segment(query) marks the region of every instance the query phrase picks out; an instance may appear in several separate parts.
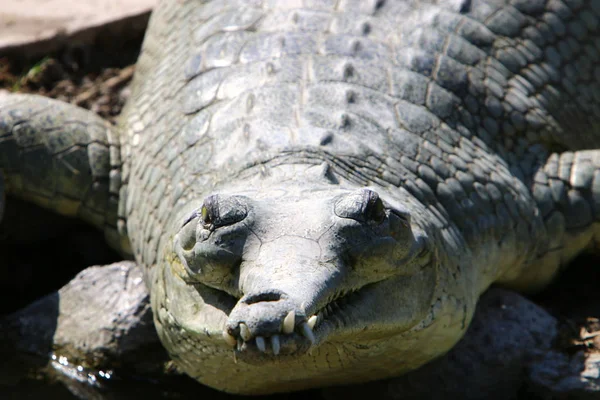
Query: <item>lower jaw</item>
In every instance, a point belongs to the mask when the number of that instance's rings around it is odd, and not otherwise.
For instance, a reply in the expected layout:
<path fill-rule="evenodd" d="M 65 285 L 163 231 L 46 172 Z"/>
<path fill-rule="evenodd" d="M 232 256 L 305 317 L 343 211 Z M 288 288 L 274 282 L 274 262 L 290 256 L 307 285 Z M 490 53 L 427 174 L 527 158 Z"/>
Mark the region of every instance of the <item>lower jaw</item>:
<path fill-rule="evenodd" d="M 377 361 L 364 358 L 357 354 L 350 354 L 348 348 L 330 343 L 325 343 L 320 346 L 313 347 L 311 351 L 301 355 L 292 355 L 274 358 L 260 363 L 245 363 L 239 358 L 240 354 L 236 354 L 237 361 L 233 356 L 219 363 L 219 371 L 211 371 L 210 366 L 205 365 L 201 367 L 203 376 L 197 377 L 200 382 L 219 390 L 235 394 L 258 395 L 304 390 L 321 387 L 364 382 L 394 376 L 405 371 L 401 371 L 388 365 L 383 369 Z M 224 373 L 228 376 L 220 375 Z"/>
<path fill-rule="evenodd" d="M 214 334 L 208 342 L 189 337 L 184 342 L 197 344 L 186 349 L 174 349 L 174 358 L 184 371 L 201 383 L 219 390 L 237 394 L 258 395 L 309 389 L 313 388 L 377 380 L 399 375 L 417 367 L 430 360 L 432 355 L 427 346 L 422 346 L 424 338 L 429 337 L 427 330 L 404 337 L 393 336 L 369 341 L 358 340 L 352 332 L 330 336 L 326 325 L 315 328 L 316 344 L 305 350 L 301 341 L 296 351 L 291 349 L 298 344 L 292 337 L 287 345 L 291 352 L 277 355 L 261 353 L 250 345 L 240 351 L 236 351 L 227 345 L 220 337 Z M 427 343 L 435 347 L 440 344 L 429 338 Z M 204 351 L 214 347 L 218 347 L 217 351 Z M 415 342 L 422 345 L 415 347 Z"/>
<path fill-rule="evenodd" d="M 265 350 L 261 351 L 256 345 L 254 341 L 241 343 L 233 350 L 237 361 L 257 366 L 285 361 L 293 360 L 303 356 L 310 352 L 315 346 L 307 339 L 303 336 L 297 333 L 292 334 L 278 335 L 278 350 L 276 355 L 272 347 L 272 338 L 268 337 L 265 338 Z"/>

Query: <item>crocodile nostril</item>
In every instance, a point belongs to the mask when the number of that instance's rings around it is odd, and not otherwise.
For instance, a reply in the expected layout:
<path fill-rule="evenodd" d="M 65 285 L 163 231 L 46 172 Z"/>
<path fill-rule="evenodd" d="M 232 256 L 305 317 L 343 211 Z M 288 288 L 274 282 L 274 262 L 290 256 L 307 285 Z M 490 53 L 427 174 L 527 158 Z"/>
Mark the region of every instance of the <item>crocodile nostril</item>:
<path fill-rule="evenodd" d="M 261 302 L 274 302 L 279 301 L 286 297 L 283 293 L 275 291 L 270 291 L 272 292 L 267 292 L 247 295 L 242 301 L 244 303 L 250 305 Z"/>

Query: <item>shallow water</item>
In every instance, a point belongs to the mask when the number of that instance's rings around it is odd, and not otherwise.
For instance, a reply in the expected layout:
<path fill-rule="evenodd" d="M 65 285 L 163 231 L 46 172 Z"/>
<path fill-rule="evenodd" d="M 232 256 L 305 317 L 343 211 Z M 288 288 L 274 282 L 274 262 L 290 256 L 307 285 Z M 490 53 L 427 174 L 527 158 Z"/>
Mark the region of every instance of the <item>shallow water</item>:
<path fill-rule="evenodd" d="M 7 384 L 11 377 L 2 377 L 0 385 L 0 399 L 29 399 L 60 400 L 67 399 L 120 400 L 136 398 L 143 398 L 147 400 L 182 399 L 194 399 L 229 400 L 254 398 L 278 400 L 289 400 L 322 399 L 321 393 L 317 390 L 267 396 L 250 397 L 230 395 L 204 386 L 184 375 L 173 371 L 161 374 L 157 377 L 148 374 L 142 375 L 133 375 L 124 370 L 89 370 L 77 365 L 72 364 L 64 357 L 52 355 L 48 365 L 34 372 L 27 373 L 27 379 L 17 373 L 20 367 L 16 364 L 14 370 L 4 368 L 4 370 L 16 373 L 13 384 Z"/>
<path fill-rule="evenodd" d="M 254 397 L 236 396 L 219 392 L 201 385 L 185 376 L 176 376 L 160 381 L 151 380 L 140 378 L 114 379 L 110 382 L 104 381 L 97 385 L 82 382 L 72 379 L 64 378 L 60 380 L 36 379 L 24 380 L 13 386 L 0 386 L 0 399 L 7 400 L 37 399 L 52 400 L 86 399 L 101 400 L 121 400 L 139 398 L 146 400 L 187 399 L 195 399 L 225 400 L 244 399 L 299 400 L 310 399 L 321 399 L 322 397 L 319 391 L 309 391 L 287 394 Z"/>

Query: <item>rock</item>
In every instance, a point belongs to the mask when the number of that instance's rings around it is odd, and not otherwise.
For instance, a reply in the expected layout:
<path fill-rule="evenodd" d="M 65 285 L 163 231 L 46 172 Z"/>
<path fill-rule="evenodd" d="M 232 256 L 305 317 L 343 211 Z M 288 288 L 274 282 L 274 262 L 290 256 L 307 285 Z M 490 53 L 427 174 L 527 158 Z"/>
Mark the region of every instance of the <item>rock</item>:
<path fill-rule="evenodd" d="M 61 365 L 84 366 L 88 369 L 112 368 L 126 365 L 139 370 L 153 370 L 162 368 L 161 361 L 166 361 L 166 354 L 160 345 L 154 329 L 147 291 L 142 278 L 142 272 L 133 262 L 125 261 L 105 266 L 88 267 L 61 289 L 0 320 L 0 351 L 3 360 L 12 360 L 0 367 L 4 381 L 17 381 L 24 376 L 23 371 L 42 367 L 51 359 Z"/>
<path fill-rule="evenodd" d="M 0 12 L 0 55 L 18 51 L 20 57 L 30 58 L 53 52 L 68 44 L 70 46 L 78 46 L 91 43 L 99 38 L 105 41 L 107 35 L 113 38 L 126 37 L 134 31 L 144 32 L 150 12 L 157 0 L 82 0 L 75 2 L 68 0 L 3 0 Z"/>
<path fill-rule="evenodd" d="M 537 394 L 540 398 L 563 399 L 600 399 L 600 353 L 585 354 L 582 350 L 572 355 L 554 351 L 539 353 L 537 358 L 531 365 L 529 369 L 529 391 Z"/>
<path fill-rule="evenodd" d="M 557 334 L 557 320 L 543 309 L 517 293 L 499 289 L 491 289 L 484 294 L 480 300 L 473 320 L 465 336 L 449 353 L 418 370 L 401 377 L 382 382 L 376 382 L 356 388 L 355 387 L 332 389 L 328 395 L 332 398 L 340 395 L 352 398 L 421 399 L 506 399 L 515 398 L 520 390 L 527 382 L 527 369 L 529 360 L 535 355 L 548 350 Z"/>
<path fill-rule="evenodd" d="M 156 377 L 169 379 L 162 369 L 167 358 L 159 343 L 152 322 L 151 312 L 141 270 L 133 262 L 125 261 L 105 266 L 88 267 L 61 289 L 0 320 L 0 352 L 3 360 L 9 360 L 0 369 L 3 384 L 19 382 L 30 370 L 57 372 L 72 393 L 96 393 L 98 383 L 89 381 L 88 371 L 126 366 L 140 374 L 152 374 Z M 467 334 L 448 354 L 403 377 L 363 385 L 324 389 L 323 396 L 332 399 L 341 396 L 352 399 L 376 398 L 397 399 L 508 399 L 531 395 L 538 399 L 570 398 L 587 399 L 598 398 L 600 391 L 600 356 L 594 353 L 586 357 L 581 351 L 571 356 L 551 348 L 558 334 L 556 319 L 543 309 L 517 293 L 499 289 L 491 289 L 482 296 Z M 50 369 L 42 369 L 50 359 Z"/>

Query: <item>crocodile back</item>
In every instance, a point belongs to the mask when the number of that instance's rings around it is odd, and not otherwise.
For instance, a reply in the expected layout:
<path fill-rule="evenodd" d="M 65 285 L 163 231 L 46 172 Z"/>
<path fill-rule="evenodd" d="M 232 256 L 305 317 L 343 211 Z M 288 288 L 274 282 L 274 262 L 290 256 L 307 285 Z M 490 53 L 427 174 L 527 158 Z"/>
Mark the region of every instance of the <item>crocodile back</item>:
<path fill-rule="evenodd" d="M 578 2 L 514 1 L 274 1 L 163 1 L 154 12 L 139 62 L 131 99 L 123 116 L 126 200 L 124 209 L 134 250 L 145 265 L 155 265 L 164 227 L 183 205 L 206 194 L 214 185 L 253 165 L 274 160 L 284 163 L 329 163 L 337 174 L 357 184 L 403 188 L 420 200 L 433 214 L 435 223 L 455 237 L 456 246 L 468 245 L 491 255 L 502 250 L 534 254 L 543 241 L 538 239 L 541 223 L 528 188 L 534 172 L 552 149 L 599 147 L 598 120 L 598 79 L 593 60 L 598 58 L 597 22 L 599 9 Z M 487 247 L 480 244 L 503 241 L 511 245 Z M 534 239 L 519 243 L 524 234 Z"/>

